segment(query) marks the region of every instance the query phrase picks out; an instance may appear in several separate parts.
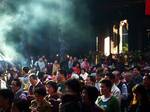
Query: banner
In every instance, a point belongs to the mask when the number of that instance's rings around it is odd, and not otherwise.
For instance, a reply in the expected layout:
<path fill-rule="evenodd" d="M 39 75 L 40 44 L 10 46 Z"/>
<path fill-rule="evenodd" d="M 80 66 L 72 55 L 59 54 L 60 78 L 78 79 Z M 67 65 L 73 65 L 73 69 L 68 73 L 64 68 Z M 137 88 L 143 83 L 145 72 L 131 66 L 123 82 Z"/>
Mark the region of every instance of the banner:
<path fill-rule="evenodd" d="M 150 16 L 150 0 L 146 0 L 145 9 L 145 14 Z"/>

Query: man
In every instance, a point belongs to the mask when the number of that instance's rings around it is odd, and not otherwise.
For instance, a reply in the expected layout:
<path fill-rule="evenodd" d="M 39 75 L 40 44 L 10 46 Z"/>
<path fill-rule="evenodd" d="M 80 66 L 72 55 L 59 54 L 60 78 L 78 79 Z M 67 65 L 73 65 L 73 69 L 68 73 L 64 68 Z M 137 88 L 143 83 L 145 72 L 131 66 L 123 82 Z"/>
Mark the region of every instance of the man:
<path fill-rule="evenodd" d="M 80 80 L 74 79 L 70 79 L 66 81 L 65 84 L 65 90 L 61 98 L 60 111 L 61 112 L 82 112 L 81 108 L 82 109 L 80 94 L 81 90 L 81 85 L 79 81 Z"/>
<path fill-rule="evenodd" d="M 66 80 L 66 75 L 64 70 L 59 70 L 57 73 L 56 79 L 57 79 L 58 93 L 61 95 L 64 91 L 64 84 Z"/>
<path fill-rule="evenodd" d="M 116 97 L 120 103 L 121 96 L 121 92 L 120 89 L 116 86 L 115 81 L 115 75 L 111 73 L 110 73 L 106 75 L 106 79 L 110 80 L 112 82 L 112 86 L 111 91 L 112 95 Z"/>
<path fill-rule="evenodd" d="M 33 99 L 34 97 L 34 89 L 38 87 L 39 88 L 45 87 L 40 81 L 37 76 L 33 73 L 33 75 L 32 73 L 29 77 L 30 84 L 31 84 L 29 88 L 29 100 L 30 98 Z"/>
<path fill-rule="evenodd" d="M 8 89 L 0 89 L 0 112 L 10 112 L 11 110 L 12 103 L 14 98 L 14 95 L 12 91 Z"/>
<path fill-rule="evenodd" d="M 14 79 L 11 84 L 11 89 L 14 94 L 14 100 L 23 99 L 27 100 L 27 96 L 25 92 L 23 91 L 21 87 L 22 85 L 21 81 L 18 79 Z"/>
<path fill-rule="evenodd" d="M 31 112 L 51 112 L 51 105 L 49 101 L 48 103 L 45 99 L 46 93 L 46 89 L 43 87 L 37 87 L 34 89 L 34 93 L 35 99 L 31 101 L 31 104 L 29 108 L 31 109 Z"/>
<path fill-rule="evenodd" d="M 111 94 L 111 90 L 112 86 L 113 85 L 111 81 L 109 80 L 104 79 L 104 81 L 103 79 L 100 83 L 100 92 L 101 96 L 98 97 L 95 103 L 96 103 L 97 106 L 101 108 L 106 112 L 120 112 L 120 109 L 119 102 L 116 98 L 116 97 Z"/>
<path fill-rule="evenodd" d="M 59 112 L 59 105 L 60 101 L 59 94 L 57 92 L 58 87 L 56 82 L 55 82 L 51 80 L 50 80 L 46 82 L 46 86 L 47 94 L 49 94 L 45 97 L 46 101 L 50 102 L 52 107 L 51 106 L 51 111 L 54 112 Z"/>
<path fill-rule="evenodd" d="M 23 88 L 26 92 L 28 90 L 29 86 L 29 72 L 28 74 L 29 70 L 29 67 L 23 67 L 22 71 L 22 75 L 24 76 L 20 77 L 20 78 L 23 84 Z"/>

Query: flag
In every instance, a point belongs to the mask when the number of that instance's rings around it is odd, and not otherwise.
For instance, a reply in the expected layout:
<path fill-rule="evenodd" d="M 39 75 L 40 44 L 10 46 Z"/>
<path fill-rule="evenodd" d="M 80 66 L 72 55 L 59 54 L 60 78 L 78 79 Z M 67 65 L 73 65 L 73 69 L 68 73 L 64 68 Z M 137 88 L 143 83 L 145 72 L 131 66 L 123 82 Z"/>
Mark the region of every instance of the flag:
<path fill-rule="evenodd" d="M 150 16 L 150 0 L 146 0 L 145 9 L 145 14 Z"/>

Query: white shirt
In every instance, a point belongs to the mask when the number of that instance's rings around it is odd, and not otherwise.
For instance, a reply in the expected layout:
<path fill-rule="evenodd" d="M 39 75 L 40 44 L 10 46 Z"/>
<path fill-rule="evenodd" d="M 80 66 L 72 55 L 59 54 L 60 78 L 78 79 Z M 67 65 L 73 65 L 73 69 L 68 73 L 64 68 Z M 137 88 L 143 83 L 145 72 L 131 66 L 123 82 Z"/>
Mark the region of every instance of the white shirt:
<path fill-rule="evenodd" d="M 7 89 L 6 82 L 1 79 L 0 80 L 0 89 Z"/>
<path fill-rule="evenodd" d="M 113 85 L 111 89 L 111 92 L 113 96 L 115 96 L 118 100 L 119 102 L 121 97 L 121 92 L 119 88 L 114 84 Z"/>
<path fill-rule="evenodd" d="M 88 73 L 86 71 L 83 75 L 81 72 L 80 76 L 84 79 L 82 80 L 86 80 L 86 79 L 88 75 Z"/>

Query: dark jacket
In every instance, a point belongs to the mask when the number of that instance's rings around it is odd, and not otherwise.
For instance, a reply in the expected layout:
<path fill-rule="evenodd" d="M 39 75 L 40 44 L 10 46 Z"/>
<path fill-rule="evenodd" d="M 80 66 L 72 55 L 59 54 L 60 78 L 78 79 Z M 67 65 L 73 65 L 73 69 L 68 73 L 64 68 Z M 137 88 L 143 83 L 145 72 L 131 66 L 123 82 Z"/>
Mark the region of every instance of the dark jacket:
<path fill-rule="evenodd" d="M 63 95 L 62 98 L 62 104 L 60 106 L 60 112 L 82 112 L 82 105 L 80 99 L 80 97 L 73 95 Z"/>

